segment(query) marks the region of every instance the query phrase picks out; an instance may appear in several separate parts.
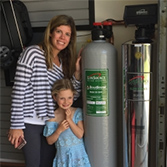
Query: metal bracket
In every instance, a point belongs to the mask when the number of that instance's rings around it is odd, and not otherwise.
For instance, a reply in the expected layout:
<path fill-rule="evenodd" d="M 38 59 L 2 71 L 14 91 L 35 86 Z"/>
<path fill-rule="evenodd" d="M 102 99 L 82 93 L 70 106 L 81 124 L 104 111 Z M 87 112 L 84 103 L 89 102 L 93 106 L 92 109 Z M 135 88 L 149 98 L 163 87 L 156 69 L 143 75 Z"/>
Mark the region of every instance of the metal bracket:
<path fill-rule="evenodd" d="M 167 89 L 167 0 L 159 0 L 159 21 L 158 25 L 159 39 L 158 50 L 159 64 L 158 75 L 159 73 L 158 84 L 158 129 L 158 155 L 157 157 L 158 167 L 166 167 L 167 164 L 166 159 L 166 151 L 167 143 L 166 145 L 167 139 L 166 129 L 167 121 L 167 97 L 167 93 L 166 95 Z"/>

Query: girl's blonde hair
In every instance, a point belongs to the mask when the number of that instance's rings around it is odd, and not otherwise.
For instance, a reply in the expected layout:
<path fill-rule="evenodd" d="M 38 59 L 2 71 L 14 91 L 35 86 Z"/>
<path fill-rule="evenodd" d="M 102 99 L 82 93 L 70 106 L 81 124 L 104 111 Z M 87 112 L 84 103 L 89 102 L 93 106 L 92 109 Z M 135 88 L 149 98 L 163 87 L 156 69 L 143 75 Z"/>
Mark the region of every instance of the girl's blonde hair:
<path fill-rule="evenodd" d="M 59 15 L 54 17 L 53 17 L 48 24 L 47 28 L 46 28 L 44 36 L 44 40 L 39 46 L 43 49 L 45 54 L 46 62 L 48 69 L 51 68 L 53 68 L 53 57 L 51 39 L 50 34 L 52 34 L 54 30 L 58 27 L 62 25 L 65 25 L 70 26 L 71 30 L 71 36 L 69 44 L 64 50 L 60 51 L 60 52 L 58 55 L 62 62 L 63 71 L 66 78 L 71 78 L 73 74 L 75 71 L 75 64 L 77 59 L 76 50 L 76 27 L 73 19 L 71 16 L 63 15 Z"/>
<path fill-rule="evenodd" d="M 77 93 L 75 89 L 74 88 L 73 84 L 72 84 L 71 80 L 67 79 L 59 79 L 61 80 L 57 80 L 54 84 L 52 88 L 52 96 L 58 96 L 56 95 L 60 93 L 59 92 L 63 90 L 67 90 L 70 89 L 73 93 L 75 95 Z"/>

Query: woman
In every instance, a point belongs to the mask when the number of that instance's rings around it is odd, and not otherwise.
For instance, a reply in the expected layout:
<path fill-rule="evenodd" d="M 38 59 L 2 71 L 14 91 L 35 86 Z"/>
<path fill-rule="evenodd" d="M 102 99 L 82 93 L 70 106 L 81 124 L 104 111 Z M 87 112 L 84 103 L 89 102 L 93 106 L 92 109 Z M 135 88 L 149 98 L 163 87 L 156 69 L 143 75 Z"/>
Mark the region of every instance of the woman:
<path fill-rule="evenodd" d="M 46 141 L 45 137 L 42 136 L 44 125 L 45 127 L 45 121 L 51 118 L 54 118 L 54 114 L 55 104 L 51 94 L 51 90 L 53 83 L 57 80 L 64 78 L 70 78 L 76 90 L 80 92 L 81 88 L 80 75 L 80 56 L 76 57 L 76 30 L 75 26 L 74 21 L 70 16 L 63 15 L 59 15 L 51 19 L 46 29 L 43 42 L 41 44 L 28 47 L 24 51 L 21 55 L 18 61 L 12 95 L 11 118 L 11 125 L 8 136 L 10 142 L 17 148 L 19 139 L 19 137 L 25 138 L 27 144 L 23 148 L 25 159 L 26 167 L 52 167 L 52 161 L 55 155 L 55 150 L 54 146 L 49 146 Z"/>

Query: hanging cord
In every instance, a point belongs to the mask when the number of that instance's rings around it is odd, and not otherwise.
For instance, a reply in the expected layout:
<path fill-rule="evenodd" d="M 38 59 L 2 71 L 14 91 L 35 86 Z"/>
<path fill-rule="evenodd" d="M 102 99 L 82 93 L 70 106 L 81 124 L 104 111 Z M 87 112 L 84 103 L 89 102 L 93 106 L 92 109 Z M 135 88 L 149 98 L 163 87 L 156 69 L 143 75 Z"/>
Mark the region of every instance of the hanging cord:
<path fill-rule="evenodd" d="M 21 36 L 19 28 L 16 17 L 13 5 L 12 0 L 10 0 L 11 7 L 13 14 L 16 27 L 18 34 L 20 42 L 22 49 L 24 49 L 24 48 Z"/>
<path fill-rule="evenodd" d="M 10 31 L 9 24 L 7 20 L 6 12 L 5 11 L 3 3 L 1 4 L 2 6 L 1 5 L 4 16 L 4 19 L 6 24 L 7 30 L 11 43 L 12 47 L 14 47 L 14 44 L 12 36 Z"/>

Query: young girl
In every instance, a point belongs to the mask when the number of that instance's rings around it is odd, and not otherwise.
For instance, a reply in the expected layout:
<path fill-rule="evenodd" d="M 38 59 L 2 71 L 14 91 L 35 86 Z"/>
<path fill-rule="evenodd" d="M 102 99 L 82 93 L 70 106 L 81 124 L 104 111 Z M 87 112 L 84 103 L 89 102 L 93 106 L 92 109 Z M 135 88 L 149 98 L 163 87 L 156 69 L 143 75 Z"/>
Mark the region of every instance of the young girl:
<path fill-rule="evenodd" d="M 53 118 L 46 122 L 46 124 L 44 130 L 44 136 L 46 136 L 48 144 L 52 145 L 54 142 L 57 150 L 57 153 L 54 159 L 53 163 L 53 167 L 91 167 L 84 145 L 83 139 L 84 131 L 83 123 L 82 112 L 81 108 L 76 108 L 72 107 L 74 95 L 76 92 L 70 80 L 68 79 L 63 79 L 56 81 L 52 89 L 52 94 L 53 98 L 57 104 L 58 107 L 55 111 L 55 118 Z"/>

